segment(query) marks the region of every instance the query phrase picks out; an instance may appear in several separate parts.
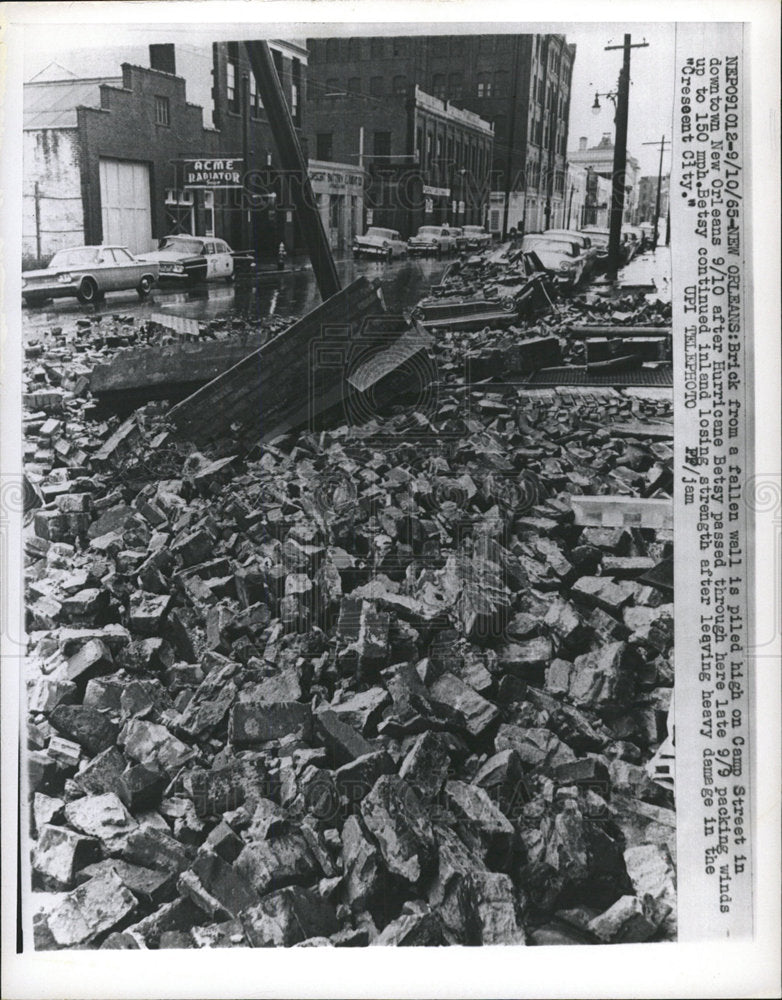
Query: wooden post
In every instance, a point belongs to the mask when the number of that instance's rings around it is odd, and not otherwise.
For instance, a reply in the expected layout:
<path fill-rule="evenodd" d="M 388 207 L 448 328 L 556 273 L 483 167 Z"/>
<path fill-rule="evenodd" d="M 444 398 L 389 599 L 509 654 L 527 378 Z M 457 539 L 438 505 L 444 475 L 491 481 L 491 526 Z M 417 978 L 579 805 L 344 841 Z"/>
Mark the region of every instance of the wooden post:
<path fill-rule="evenodd" d="M 39 183 L 36 181 L 34 185 L 34 203 L 35 221 L 36 243 L 36 253 L 37 259 L 40 265 L 42 247 L 41 246 L 41 233 L 40 210 L 40 196 Z"/>

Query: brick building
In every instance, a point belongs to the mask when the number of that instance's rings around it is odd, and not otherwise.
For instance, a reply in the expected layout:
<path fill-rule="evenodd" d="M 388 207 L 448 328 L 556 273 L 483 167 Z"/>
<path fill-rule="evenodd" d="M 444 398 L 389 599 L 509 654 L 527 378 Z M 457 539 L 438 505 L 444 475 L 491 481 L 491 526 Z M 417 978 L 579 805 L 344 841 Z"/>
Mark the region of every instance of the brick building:
<path fill-rule="evenodd" d="M 309 104 L 307 130 L 312 142 L 319 134 L 335 133 L 331 123 L 342 118 L 353 140 L 348 143 L 352 163 L 359 154 L 356 135 L 364 125 L 365 153 L 372 152 L 374 132 L 388 133 L 393 149 L 415 163 L 416 141 L 402 112 L 403 99 L 417 88 L 451 108 L 468 110 L 493 125 L 492 159 L 488 173 L 490 213 L 487 220 L 495 232 L 503 229 L 506 191 L 509 195 L 507 225 L 537 229 L 561 223 L 565 210 L 565 183 L 568 115 L 575 48 L 560 35 L 525 35 L 505 34 L 329 38 L 309 39 Z M 466 211 L 487 211 L 483 198 L 474 206 L 469 190 L 483 191 L 487 175 L 472 168 L 471 152 L 450 158 L 445 145 L 443 172 L 449 180 L 447 200 L 460 202 L 458 186 L 468 189 Z M 441 187 L 426 180 L 426 187 Z M 401 144 L 407 127 L 406 146 Z"/>
<path fill-rule="evenodd" d="M 220 236 L 236 248 L 252 247 L 262 256 L 272 256 L 282 238 L 291 251 L 302 246 L 294 212 L 286 198 L 271 132 L 243 46 L 236 43 L 217 43 L 202 51 L 200 62 L 182 58 L 195 90 L 205 97 L 204 76 L 211 76 L 209 108 L 188 102 L 188 80 L 177 72 L 177 51 L 174 45 L 149 46 L 148 67 L 122 63 L 116 76 L 84 80 L 69 76 L 61 80 L 37 79 L 25 85 L 23 260 L 47 260 L 61 246 L 110 242 L 127 245 L 134 253 L 152 249 L 160 237 L 176 232 Z M 301 131 L 306 84 L 306 50 L 292 43 L 273 41 L 270 46 L 294 121 Z M 185 184 L 187 160 L 221 160 L 240 174 L 237 187 Z"/>
<path fill-rule="evenodd" d="M 494 132 L 492 125 L 475 113 L 426 92 L 409 78 L 349 77 L 343 72 L 340 76 L 322 75 L 310 84 L 306 127 L 310 149 L 318 160 L 336 160 L 364 167 L 368 178 L 365 193 L 366 223 L 398 229 L 405 236 L 414 233 L 421 224 L 444 222 L 483 224 L 486 218 Z M 336 51 L 355 51 L 354 39 L 327 39 L 327 43 L 338 42 Z M 318 48 L 319 39 L 308 42 Z M 374 73 L 374 65 L 363 68 Z"/>

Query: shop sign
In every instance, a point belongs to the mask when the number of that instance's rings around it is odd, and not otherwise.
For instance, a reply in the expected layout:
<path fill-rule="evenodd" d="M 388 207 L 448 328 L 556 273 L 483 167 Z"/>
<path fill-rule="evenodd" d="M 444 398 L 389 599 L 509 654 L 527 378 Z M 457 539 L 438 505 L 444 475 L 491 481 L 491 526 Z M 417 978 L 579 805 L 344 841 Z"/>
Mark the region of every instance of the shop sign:
<path fill-rule="evenodd" d="M 244 163 L 242 158 L 209 158 L 207 159 L 188 159 L 183 161 L 184 175 L 184 188 L 243 188 L 242 176 L 244 171 Z"/>

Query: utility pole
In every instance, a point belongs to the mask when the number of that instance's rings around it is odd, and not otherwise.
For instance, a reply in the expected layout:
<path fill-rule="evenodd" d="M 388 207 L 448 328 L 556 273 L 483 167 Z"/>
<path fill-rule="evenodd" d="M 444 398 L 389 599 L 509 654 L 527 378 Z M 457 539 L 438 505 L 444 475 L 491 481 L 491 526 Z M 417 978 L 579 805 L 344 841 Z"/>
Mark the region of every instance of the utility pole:
<path fill-rule="evenodd" d="M 631 34 L 625 34 L 623 44 L 605 46 L 606 51 L 623 49 L 623 64 L 618 83 L 615 121 L 616 125 L 613 166 L 609 245 L 609 274 L 615 276 L 619 266 L 622 222 L 624 209 L 629 93 L 631 52 L 632 48 L 649 47 L 647 42 L 631 44 Z"/>
<path fill-rule="evenodd" d="M 509 205 L 512 188 L 512 170 L 516 125 L 516 119 L 518 107 L 518 89 L 520 54 L 521 37 L 517 34 L 514 39 L 514 49 L 512 69 L 512 88 L 510 102 L 510 110 L 508 118 L 508 140 L 505 171 L 504 198 L 504 206 L 502 230 L 501 237 L 503 241 L 507 238 L 509 215 Z M 525 194 L 526 192 L 526 179 L 525 181 Z"/>
<path fill-rule="evenodd" d="M 655 216 L 653 238 L 653 249 L 656 250 L 658 242 L 658 230 L 660 213 L 663 154 L 666 144 L 670 145 L 664 134 L 659 143 L 653 142 L 642 143 L 645 145 L 650 145 L 655 146 L 659 145 L 660 149 L 660 155 L 658 171 L 656 199 Z"/>

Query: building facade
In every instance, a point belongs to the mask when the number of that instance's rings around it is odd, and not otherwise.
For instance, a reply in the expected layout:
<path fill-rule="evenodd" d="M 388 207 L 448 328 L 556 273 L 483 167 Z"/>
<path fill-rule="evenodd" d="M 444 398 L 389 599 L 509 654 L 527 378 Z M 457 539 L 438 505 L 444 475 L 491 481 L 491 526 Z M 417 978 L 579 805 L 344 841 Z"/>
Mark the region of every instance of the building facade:
<path fill-rule="evenodd" d="M 24 153 L 24 258 L 27 263 L 45 260 L 64 245 L 119 243 L 140 254 L 155 247 L 159 238 L 176 232 L 219 236 L 236 249 L 253 248 L 261 257 L 274 255 L 281 239 L 293 251 L 302 244 L 271 132 L 243 46 L 236 43 L 218 43 L 202 52 L 200 62 L 184 61 L 201 78 L 205 64 L 211 68 L 211 106 L 207 109 L 189 102 L 187 79 L 177 74 L 177 53 L 175 45 L 149 46 L 149 67 L 123 63 L 116 78 L 47 80 L 25 84 Z M 288 105 L 306 150 L 302 124 L 306 79 L 306 50 L 287 41 L 270 43 Z"/>
<path fill-rule="evenodd" d="M 597 145 L 588 148 L 586 137 L 580 137 L 578 149 L 568 152 L 568 160 L 570 164 L 590 170 L 596 176 L 611 182 L 613 175 L 614 146 L 610 133 L 603 133 L 601 140 Z M 628 153 L 626 159 L 625 182 L 625 197 L 623 215 L 623 221 L 632 225 L 636 221 L 639 190 L 639 181 L 640 167 L 638 161 Z M 591 199 L 591 206 L 598 205 L 597 195 Z M 595 192 L 597 189 L 597 180 L 593 182 Z"/>
<path fill-rule="evenodd" d="M 354 237 L 364 232 L 364 193 L 367 175 L 364 170 L 352 165 L 309 159 L 308 174 L 323 226 L 332 250 L 345 250 L 351 248 Z"/>
<path fill-rule="evenodd" d="M 647 175 L 640 178 L 637 208 L 635 221 L 639 224 L 643 222 L 654 222 L 655 216 L 658 182 L 658 175 Z M 666 174 L 660 177 L 660 202 L 659 217 L 662 221 L 668 216 L 669 206 L 670 175 Z"/>
<path fill-rule="evenodd" d="M 432 35 L 308 39 L 310 93 L 309 136 L 320 130 L 321 99 L 339 99 L 356 132 L 363 123 L 366 136 L 371 131 L 391 132 L 392 142 L 404 128 L 404 117 L 393 111 L 392 104 L 415 87 L 452 108 L 467 109 L 493 125 L 493 143 L 487 197 L 480 207 L 494 232 L 513 226 L 532 230 L 560 224 L 564 216 L 567 133 L 575 48 L 562 35 Z M 449 196 L 433 195 L 434 199 L 461 201 L 454 194 L 454 170 L 458 183 L 481 189 L 485 180 L 472 169 L 470 155 L 448 163 L 451 185 L 437 185 L 425 180 L 425 187 L 450 187 Z M 411 156 L 415 140 L 409 137 L 405 154 Z M 389 121 L 386 129 L 380 123 L 385 113 Z M 357 156 L 356 143 L 350 143 L 352 156 Z"/>
<path fill-rule="evenodd" d="M 483 224 L 486 220 L 494 133 L 492 125 L 473 112 L 429 94 L 406 78 L 393 79 L 389 90 L 375 82 L 376 78 L 330 77 L 315 80 L 310 86 L 307 113 L 309 147 L 319 161 L 335 160 L 360 166 L 366 170 L 365 224 L 395 228 L 405 236 L 413 234 L 419 226 L 430 223 Z M 351 39 L 338 39 L 346 50 Z"/>

